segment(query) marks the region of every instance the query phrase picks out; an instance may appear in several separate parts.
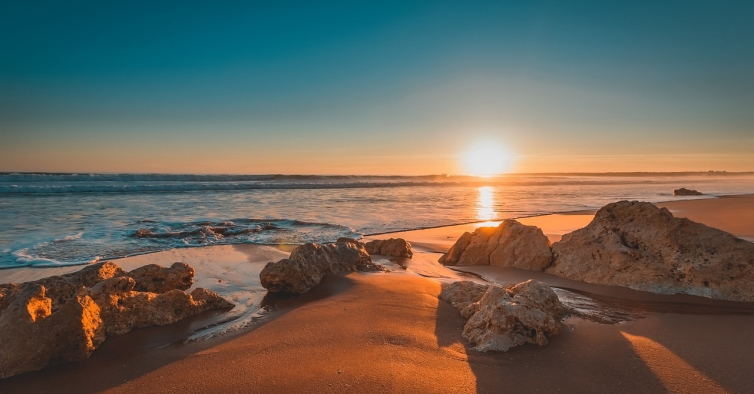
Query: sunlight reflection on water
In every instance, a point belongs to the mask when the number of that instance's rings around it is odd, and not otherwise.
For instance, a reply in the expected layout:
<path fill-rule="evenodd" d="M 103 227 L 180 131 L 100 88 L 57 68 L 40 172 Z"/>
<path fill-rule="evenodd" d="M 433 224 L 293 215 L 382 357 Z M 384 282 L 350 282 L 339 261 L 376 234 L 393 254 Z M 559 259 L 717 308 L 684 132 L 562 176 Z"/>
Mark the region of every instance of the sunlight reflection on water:
<path fill-rule="evenodd" d="M 498 214 L 494 210 L 495 201 L 494 194 L 494 188 L 490 186 L 483 186 L 478 188 L 479 197 L 478 198 L 477 209 L 477 213 L 476 215 L 478 220 L 489 221 L 493 220 L 498 218 Z"/>

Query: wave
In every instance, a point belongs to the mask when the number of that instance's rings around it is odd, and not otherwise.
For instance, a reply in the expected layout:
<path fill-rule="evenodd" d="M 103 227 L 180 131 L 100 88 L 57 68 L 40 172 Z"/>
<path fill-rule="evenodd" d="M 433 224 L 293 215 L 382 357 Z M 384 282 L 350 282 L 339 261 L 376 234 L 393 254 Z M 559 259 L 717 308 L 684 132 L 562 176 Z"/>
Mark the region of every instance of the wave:
<path fill-rule="evenodd" d="M 597 176 L 584 176 L 542 175 L 532 176 L 512 175 L 493 178 L 479 178 L 467 176 L 328 176 L 302 175 L 177 175 L 155 174 L 56 174 L 26 173 L 0 173 L 0 195 L 29 194 L 121 193 L 149 193 L 293 189 L 348 189 L 371 188 L 422 187 L 443 187 L 464 186 L 468 187 L 495 186 L 519 187 L 526 186 L 577 186 L 665 184 L 677 182 L 677 178 L 660 176 L 608 176 L 604 174 Z"/>
<path fill-rule="evenodd" d="M 150 173 L 63 173 L 41 172 L 0 172 L 0 182 L 127 182 L 146 182 L 153 181 L 176 182 L 228 182 L 271 181 L 276 182 L 297 181 L 320 182 L 349 182 L 358 181 L 389 182 L 393 181 L 404 182 L 428 182 L 449 181 L 464 182 L 480 178 L 464 175 L 423 175 L 409 176 L 387 175 L 299 175 L 265 174 L 250 175 L 238 174 L 172 174 Z M 505 178 L 509 179 L 534 178 L 540 179 L 547 178 L 628 178 L 696 176 L 705 177 L 753 176 L 754 172 L 738 172 L 710 171 L 708 172 L 618 172 L 596 173 L 527 173 L 509 174 L 491 178 L 484 178 L 485 180 Z"/>
<path fill-rule="evenodd" d="M 121 182 L 117 183 L 100 182 L 88 184 L 0 184 L 0 194 L 49 194 L 72 193 L 124 193 L 147 192 L 176 192 L 209 191 L 262 190 L 273 189 L 334 189 L 357 188 L 404 187 L 429 186 L 438 185 L 438 182 L 394 182 L 386 183 L 376 182 L 306 183 L 248 183 L 226 182 L 208 182 L 130 183 Z"/>
<path fill-rule="evenodd" d="M 409 176 L 370 176 L 348 175 L 286 175 L 278 174 L 256 175 L 242 175 L 186 174 L 102 174 L 92 173 L 6 173 L 0 172 L 0 182 L 141 182 L 159 181 L 164 182 L 214 182 L 287 181 L 332 182 L 347 182 L 363 180 L 370 180 L 381 182 L 415 180 L 423 181 L 441 180 L 450 177 L 446 175 Z"/>
<path fill-rule="evenodd" d="M 338 237 L 360 238 L 364 235 L 350 227 L 327 223 L 317 223 L 286 219 L 276 219 L 270 220 L 246 218 L 217 221 L 171 222 L 141 221 L 135 222 L 136 226 L 108 233 L 81 233 L 42 241 L 9 250 L 4 250 L 4 254 L 13 259 L 0 259 L 0 268 L 27 266 L 42 267 L 87 264 L 106 259 L 113 259 L 183 247 L 189 247 L 248 243 L 263 244 L 292 244 L 334 242 Z"/>

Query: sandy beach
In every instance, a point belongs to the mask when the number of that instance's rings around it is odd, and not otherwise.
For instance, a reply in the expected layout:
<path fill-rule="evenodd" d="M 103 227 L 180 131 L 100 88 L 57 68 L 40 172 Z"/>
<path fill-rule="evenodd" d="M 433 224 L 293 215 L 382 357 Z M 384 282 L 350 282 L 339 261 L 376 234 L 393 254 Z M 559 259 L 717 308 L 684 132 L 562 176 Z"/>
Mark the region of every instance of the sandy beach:
<path fill-rule="evenodd" d="M 439 266 L 437 260 L 463 232 L 496 222 L 490 222 L 377 235 L 367 239 L 402 237 L 413 243 L 414 259 L 374 259 L 392 270 L 385 273 L 354 273 L 344 276 L 329 276 L 309 293 L 298 297 L 265 297 L 264 289 L 248 283 L 258 283 L 258 274 L 265 263 L 287 257 L 291 247 L 248 245 L 177 249 L 116 260 L 124 268 L 153 263 L 164 265 L 181 260 L 197 268 L 195 286 L 208 288 L 234 301 L 233 320 L 212 311 L 168 326 L 141 329 L 107 340 L 88 360 L 61 365 L 0 380 L 0 393 L 37 392 L 81 393 L 294 392 L 374 392 L 543 393 L 556 392 L 621 393 L 754 393 L 750 367 L 754 362 L 754 307 L 748 303 L 717 301 L 686 295 L 660 295 L 611 286 L 589 285 L 538 272 L 492 267 L 462 267 L 464 272 Z M 460 334 L 465 321 L 455 308 L 437 298 L 443 284 L 463 278 L 508 283 L 534 278 L 560 289 L 586 295 L 608 308 L 619 308 L 633 318 L 613 325 L 576 318 L 566 320 L 568 329 L 545 346 L 527 345 L 504 352 L 477 353 Z M 754 242 L 754 195 L 660 203 L 674 213 L 729 232 Z M 595 213 L 584 211 L 524 218 L 521 223 L 540 226 L 551 241 L 586 225 Z M 74 271 L 81 267 L 0 269 L 0 283 L 19 282 Z M 208 326 L 223 329 L 224 335 L 184 342 Z M 268 314 L 255 313 L 261 304 L 270 305 Z"/>
<path fill-rule="evenodd" d="M 754 2 L 489 1 L 471 2 L 404 1 L 232 2 L 4 2 L 0 16 L 0 205 L 0 394 L 192 393 L 700 393 L 754 394 L 754 50 Z"/>

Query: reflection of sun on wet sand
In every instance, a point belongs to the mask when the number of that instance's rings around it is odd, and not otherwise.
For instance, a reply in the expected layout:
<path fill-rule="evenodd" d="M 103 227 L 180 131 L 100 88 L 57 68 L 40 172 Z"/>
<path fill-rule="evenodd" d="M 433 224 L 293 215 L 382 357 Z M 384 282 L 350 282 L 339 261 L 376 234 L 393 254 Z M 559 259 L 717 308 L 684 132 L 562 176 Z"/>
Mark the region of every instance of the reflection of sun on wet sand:
<path fill-rule="evenodd" d="M 39 391 L 76 392 L 165 392 L 166 388 L 180 392 L 254 391 L 283 392 L 323 391 L 328 392 L 534 392 L 732 392 L 751 392 L 750 365 L 754 365 L 754 339 L 750 334 L 754 315 L 739 303 L 712 302 L 698 297 L 658 295 L 608 286 L 586 285 L 585 294 L 598 293 L 607 304 L 611 298 L 630 300 L 618 307 L 630 309 L 633 301 L 640 317 L 617 325 L 603 324 L 580 319 L 567 319 L 568 328 L 544 347 L 526 345 L 504 353 L 478 353 L 460 335 L 465 321 L 452 306 L 437 300 L 442 281 L 460 279 L 463 274 L 435 264 L 439 256 L 471 225 L 405 232 L 400 235 L 414 244 L 414 258 L 408 261 L 393 258 L 395 272 L 370 274 L 353 273 L 344 277 L 330 276 L 304 296 L 278 299 L 268 317 L 257 322 L 254 329 L 181 346 L 167 346 L 177 327 L 162 327 L 139 330 L 105 343 L 89 360 L 13 377 L 0 382 L 0 392 Z M 189 263 L 223 261 L 211 280 L 242 283 L 248 269 L 278 258 L 272 251 L 259 255 L 252 246 L 242 254 L 230 246 L 180 250 L 174 253 L 138 256 L 164 265 L 179 258 Z M 695 218 L 697 206 L 731 220 L 715 225 L 736 234 L 751 232 L 753 197 L 738 197 L 673 203 L 673 211 Z M 549 237 L 567 232 L 569 226 L 582 227 L 591 215 L 551 215 L 522 220 L 542 227 Z M 22 271 L 3 270 L 0 278 L 22 278 Z M 731 305 L 730 313 L 711 314 L 716 308 Z M 526 271 L 517 270 L 515 281 L 525 279 Z M 390 238 L 398 234 L 389 234 L 372 238 Z"/>

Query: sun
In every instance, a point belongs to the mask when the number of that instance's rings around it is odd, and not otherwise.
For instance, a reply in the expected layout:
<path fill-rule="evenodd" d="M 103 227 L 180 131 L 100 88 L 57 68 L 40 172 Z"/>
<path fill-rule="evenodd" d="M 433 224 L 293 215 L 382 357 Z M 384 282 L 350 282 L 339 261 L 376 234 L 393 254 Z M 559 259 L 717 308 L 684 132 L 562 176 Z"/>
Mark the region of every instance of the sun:
<path fill-rule="evenodd" d="M 466 174 L 475 176 L 486 177 L 497 175 L 509 172 L 513 166 L 514 154 L 499 141 L 491 138 L 485 138 L 474 141 L 462 154 L 461 158 L 463 169 Z"/>

